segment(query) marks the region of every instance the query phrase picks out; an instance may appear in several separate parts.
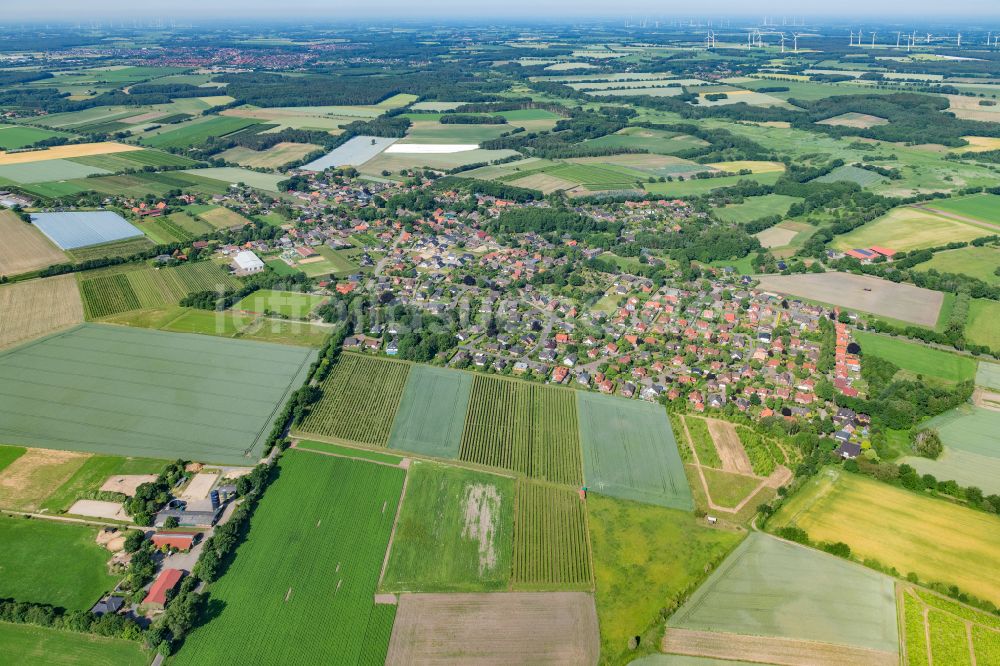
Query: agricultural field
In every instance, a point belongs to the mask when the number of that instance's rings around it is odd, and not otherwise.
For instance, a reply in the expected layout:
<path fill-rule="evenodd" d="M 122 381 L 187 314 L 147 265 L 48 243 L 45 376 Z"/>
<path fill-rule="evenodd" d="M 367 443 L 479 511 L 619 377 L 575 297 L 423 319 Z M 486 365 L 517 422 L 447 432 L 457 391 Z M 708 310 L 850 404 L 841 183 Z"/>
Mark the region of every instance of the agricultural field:
<path fill-rule="evenodd" d="M 787 220 L 754 235 L 763 247 L 774 250 L 777 256 L 782 251 L 799 246 L 815 231 L 815 227 L 804 223 Z"/>
<path fill-rule="evenodd" d="M 457 459 L 460 453 L 462 436 L 474 377 L 467 373 L 430 367 L 425 365 L 416 365 L 411 368 L 393 426 L 388 446 L 393 449 L 412 452 L 427 456 Z"/>
<path fill-rule="evenodd" d="M 817 121 L 817 124 L 829 125 L 865 129 L 890 123 L 887 119 L 867 114 L 852 112 L 848 112 L 823 120 Z"/>
<path fill-rule="evenodd" d="M 666 641 L 670 645 L 672 630 L 679 629 L 713 633 L 721 645 L 733 634 L 769 637 L 851 646 L 874 652 L 866 663 L 895 663 L 898 646 L 894 584 L 893 579 L 859 565 L 760 533 L 751 533 L 743 542 L 669 620 Z"/>
<path fill-rule="evenodd" d="M 847 233 L 836 237 L 831 243 L 834 248 L 844 250 L 877 246 L 887 247 L 899 251 L 908 251 L 938 246 L 957 241 L 969 241 L 990 234 L 991 230 L 973 221 L 968 222 L 950 217 L 945 217 L 917 207 L 899 207 L 877 219 Z"/>
<path fill-rule="evenodd" d="M 935 270 L 941 273 L 953 273 L 967 275 L 993 285 L 1000 285 L 1000 278 L 995 271 L 1000 264 L 1000 248 L 993 246 L 985 246 L 979 247 L 970 246 L 963 248 L 935 253 L 931 259 L 915 266 L 915 270 Z"/>
<path fill-rule="evenodd" d="M 921 474 L 929 473 L 942 480 L 956 480 L 960 485 L 980 487 L 986 494 L 1000 493 L 1000 449 L 996 442 L 996 434 L 1000 428 L 1000 411 L 966 404 L 949 411 L 921 424 L 920 427 L 937 431 L 945 447 L 944 452 L 935 460 L 910 455 L 899 461 L 909 464 Z"/>
<path fill-rule="evenodd" d="M 853 331 L 852 335 L 862 349 L 862 353 L 880 357 L 893 363 L 909 373 L 931 377 L 950 382 L 959 382 L 971 380 L 975 377 L 978 363 L 975 359 L 893 337 L 862 331 Z"/>
<path fill-rule="evenodd" d="M 79 263 L 94 259 L 124 257 L 129 257 L 135 254 L 152 248 L 153 244 L 147 237 L 141 237 L 69 250 L 67 254 L 74 262 Z"/>
<path fill-rule="evenodd" d="M 250 294 L 234 305 L 232 309 L 257 313 L 274 313 L 281 316 L 294 319 L 307 319 L 312 311 L 326 300 L 326 296 L 293 292 L 268 290 L 264 289 Z"/>
<path fill-rule="evenodd" d="M 913 572 L 922 580 L 957 585 L 961 590 L 995 603 L 1000 599 L 1000 582 L 992 573 L 1000 564 L 1000 519 L 992 515 L 914 493 L 857 475 L 827 468 L 809 482 L 780 508 L 768 524 L 774 527 L 793 525 L 805 530 L 813 541 L 846 542 L 856 557 L 873 559 L 888 567 L 893 567 L 904 575 Z M 949 548 L 940 548 L 946 542 Z"/>
<path fill-rule="evenodd" d="M 995 225 L 1000 223 L 1000 195 L 984 193 L 968 196 L 937 200 L 926 202 L 924 206 L 936 212 L 941 212 L 967 218 L 971 220 Z"/>
<path fill-rule="evenodd" d="M 38 512 L 56 489 L 61 487 L 72 479 L 86 463 L 88 455 L 84 453 L 31 448 L 13 447 L 13 452 L 21 452 L 8 463 L 0 473 L 0 507 L 17 511 Z"/>
<path fill-rule="evenodd" d="M 514 588 L 524 590 L 563 589 L 591 589 L 592 583 L 585 503 L 577 491 L 523 480 L 518 485 L 516 511 L 514 519 L 512 582 Z"/>
<path fill-rule="evenodd" d="M 390 154 L 384 151 L 362 164 L 359 169 L 363 174 L 380 177 L 383 171 L 398 173 L 402 170 L 424 167 L 445 170 L 472 164 L 478 164 L 513 157 L 519 154 L 511 150 L 498 150 L 471 149 L 458 152 L 437 153 L 413 152 Z M 420 150 L 425 144 L 410 144 L 410 150 Z"/>
<path fill-rule="evenodd" d="M 96 544 L 95 539 L 98 529 L 94 527 L 28 518 L 0 516 L 0 569 L 4 574 L 0 579 L 0 598 L 13 598 L 21 601 L 54 605 L 71 610 L 87 610 L 115 585 L 117 578 L 108 573 L 106 564 L 111 554 L 102 546 Z"/>
<path fill-rule="evenodd" d="M 388 564 L 379 588 L 388 592 L 490 591 L 507 589 L 511 574 L 511 557 L 514 526 L 515 481 L 508 477 L 432 463 L 415 461 L 409 468 L 406 490 L 398 523 L 393 537 Z"/>
<path fill-rule="evenodd" d="M 14 345 L 82 323 L 84 318 L 84 310 L 74 275 L 65 275 L 0 286 L 0 312 L 5 313 L 0 319 L 0 349 Z"/>
<path fill-rule="evenodd" d="M 375 610 L 374 597 L 382 563 L 394 524 L 405 472 L 391 466 L 291 450 L 280 458 L 280 475 L 268 490 L 254 514 L 247 538 L 221 579 L 212 585 L 211 598 L 220 610 L 216 618 L 194 630 L 172 662 L 179 665 L 225 660 L 273 662 L 317 662 L 331 664 L 356 664 L 371 646 L 365 644 L 377 636 L 381 640 L 388 639 L 388 617 Z M 370 626 L 376 636 L 368 636 Z"/>
<path fill-rule="evenodd" d="M 298 427 L 302 433 L 380 447 L 387 446 L 394 416 L 399 406 L 411 366 L 403 362 L 344 353 L 321 387 L 323 395 Z"/>
<path fill-rule="evenodd" d="M 771 194 L 758 197 L 747 198 L 743 203 L 728 205 L 715 211 L 716 216 L 720 219 L 727 222 L 744 223 L 764 217 L 775 215 L 783 216 L 787 213 L 790 206 L 800 200 L 795 197 L 776 194 Z"/>
<path fill-rule="evenodd" d="M 648 192 L 659 195 L 679 197 L 690 196 L 698 196 L 709 192 L 714 189 L 734 186 L 742 180 L 749 180 L 765 185 L 772 185 L 778 180 L 783 172 L 766 172 L 740 176 L 727 176 L 711 178 L 689 178 L 685 180 L 676 180 L 672 182 L 643 184 L 643 188 Z"/>
<path fill-rule="evenodd" d="M 580 415 L 580 437 L 583 446 L 584 476 L 586 485 L 593 492 L 685 510 L 693 509 L 691 494 L 674 437 L 664 409 L 659 405 L 602 396 L 580 391 L 577 395 Z"/>
<path fill-rule="evenodd" d="M 738 426 L 736 431 L 754 474 L 761 477 L 770 476 L 778 466 L 785 463 L 784 455 L 772 439 L 765 437 L 745 426 Z"/>
<path fill-rule="evenodd" d="M 906 586 L 900 592 L 900 610 L 905 618 L 905 643 L 907 663 L 911 665 L 935 663 L 973 663 L 972 656 L 976 657 L 976 663 L 993 663 L 1000 654 L 1000 623 L 996 617 L 921 588 Z"/>
<path fill-rule="evenodd" d="M 186 123 L 178 127 L 142 139 L 143 144 L 157 148 L 187 148 L 204 143 L 208 138 L 221 137 L 245 129 L 257 124 L 256 120 L 224 116 L 216 116 Z"/>
<path fill-rule="evenodd" d="M 293 446 L 307 451 L 350 458 L 354 458 L 393 465 L 399 465 L 404 459 L 403 457 L 378 451 L 309 440 L 298 440 Z"/>
<path fill-rule="evenodd" d="M 234 162 L 243 166 L 254 168 L 263 168 L 276 169 L 292 162 L 298 161 L 315 151 L 320 150 L 320 145 L 283 142 L 262 151 L 256 151 L 248 148 L 240 147 L 232 148 L 220 153 L 219 157 L 229 162 Z"/>
<path fill-rule="evenodd" d="M 130 145 L 112 142 L 101 142 L 99 143 L 87 143 L 73 144 L 49 147 L 43 150 L 20 152 L 10 152 L 0 153 L 0 166 L 5 167 L 16 165 L 25 165 L 31 163 L 43 161 L 65 160 L 71 158 L 99 155 L 141 150 L 139 147 Z M 59 176 L 52 176 L 53 181 Z"/>
<path fill-rule="evenodd" d="M 580 592 L 532 593 L 532 592 L 479 594 L 405 594 L 400 597 L 386 663 L 391 664 L 443 663 L 488 664 L 541 663 L 552 664 L 597 664 L 599 654 L 597 619 L 592 596 Z"/>
<path fill-rule="evenodd" d="M 721 507 L 735 509 L 756 491 L 761 482 L 754 477 L 704 467 L 700 470 L 705 479 L 706 487 L 709 497 L 713 503 Z"/>
<path fill-rule="evenodd" d="M 980 361 L 978 368 L 975 381 L 976 385 L 996 390 L 1000 390 L 1000 363 L 996 363 L 985 361 Z"/>
<path fill-rule="evenodd" d="M 967 340 L 975 344 L 984 345 L 995 351 L 1000 350 L 1000 328 L 996 325 L 1000 318 L 1000 302 L 984 299 L 972 299 L 965 331 Z"/>
<path fill-rule="evenodd" d="M 4 182 L 22 185 L 30 185 L 42 183 L 49 181 L 60 181 L 74 179 L 86 179 L 88 176 L 109 173 L 108 171 L 78 163 L 67 159 L 49 159 L 49 160 L 10 164 L 4 164 L 0 161 L 0 178 Z M 20 155 L 25 153 L 15 153 Z"/>
<path fill-rule="evenodd" d="M 10 444 L 121 455 L 174 458 L 234 464 L 250 464 L 258 458 L 279 407 L 302 382 L 315 353 L 307 349 L 202 336 L 171 334 L 134 328 L 88 324 L 0 354 L 0 415 L 0 441 Z"/>
<path fill-rule="evenodd" d="M 146 666 L 152 657 L 143 651 L 139 643 L 124 640 L 24 624 L 10 624 L 0 621 L 0 643 L 4 650 L 4 656 L 14 663 L 25 665 L 68 666 L 103 666 L 110 663 L 122 666 Z"/>
<path fill-rule="evenodd" d="M 689 512 L 591 494 L 586 501 L 593 554 L 596 604 L 600 622 L 601 652 L 605 659 L 612 662 L 632 660 L 627 641 L 634 636 L 640 635 L 644 644 L 656 644 L 662 636 L 660 610 L 678 602 L 744 538 L 742 533 L 709 526 Z"/>
<path fill-rule="evenodd" d="M 56 137 L 67 136 L 60 132 L 39 128 L 14 125 L 0 125 L 0 150 L 14 150 L 24 148 L 32 145 L 39 141 Z"/>
<path fill-rule="evenodd" d="M 688 415 L 680 418 L 696 454 L 699 463 L 703 466 L 719 469 L 723 468 L 716 446 L 708 427 L 708 423 L 705 419 Z"/>
<path fill-rule="evenodd" d="M 40 505 L 41 510 L 51 513 L 64 513 L 79 499 L 86 499 L 87 494 L 98 491 L 110 477 L 124 475 L 158 475 L 170 461 L 144 458 L 135 458 L 116 456 L 92 455 L 87 457 L 66 481 L 53 489 Z"/>
<path fill-rule="evenodd" d="M 581 481 L 580 447 L 575 398 L 573 391 L 478 374 L 474 379 L 460 450 L 460 459 L 469 462 L 514 471 L 532 478 L 558 483 L 574 485 Z"/>
<path fill-rule="evenodd" d="M 331 331 L 329 327 L 298 321 L 288 321 L 265 317 L 260 317 L 238 330 L 238 337 L 242 339 L 319 348 L 324 345 Z"/>
<path fill-rule="evenodd" d="M 359 166 L 372 159 L 394 143 L 398 139 L 364 136 L 355 136 L 322 157 L 303 166 L 303 169 L 321 171 L 331 167 L 352 166 Z"/>
<path fill-rule="evenodd" d="M 682 151 L 707 145 L 704 141 L 691 136 L 678 133 L 639 127 L 627 127 L 614 134 L 602 137 L 585 142 L 586 146 L 598 147 L 643 149 L 656 154 L 671 155 Z"/>
<path fill-rule="evenodd" d="M 235 167 L 215 167 L 207 168 L 192 169 L 169 174 L 176 177 L 187 176 L 196 182 L 201 181 L 213 182 L 218 186 L 206 193 L 215 194 L 225 192 L 229 184 L 243 183 L 250 187 L 274 193 L 278 192 L 278 183 L 286 178 L 280 174 L 263 173 Z"/>
<path fill-rule="evenodd" d="M 146 166 L 176 166 L 187 167 L 195 165 L 195 161 L 183 156 L 156 150 L 137 150 L 107 154 L 70 158 L 74 162 L 112 172 L 141 169 Z"/>
<path fill-rule="evenodd" d="M 776 275 L 759 276 L 760 289 L 844 307 L 932 328 L 936 325 L 944 298 L 942 293 L 902 283 L 896 283 L 869 276 L 835 272 L 786 276 Z"/>
<path fill-rule="evenodd" d="M 97 211 L 59 212 L 36 213 L 31 215 L 32 223 L 56 245 L 63 250 L 73 250 L 90 246 L 106 244 L 142 236 L 142 232 L 117 213 L 106 210 Z"/>
<path fill-rule="evenodd" d="M 36 270 L 66 261 L 66 255 L 44 237 L 33 225 L 25 223 L 10 211 L 0 209 L 0 236 L 5 240 L 0 247 L 0 275 L 12 276 Z"/>
<path fill-rule="evenodd" d="M 851 182 L 855 183 L 863 188 L 876 184 L 884 182 L 885 178 L 879 174 L 872 171 L 851 165 L 843 165 L 832 170 L 831 172 L 817 178 L 812 181 L 816 183 Z"/>

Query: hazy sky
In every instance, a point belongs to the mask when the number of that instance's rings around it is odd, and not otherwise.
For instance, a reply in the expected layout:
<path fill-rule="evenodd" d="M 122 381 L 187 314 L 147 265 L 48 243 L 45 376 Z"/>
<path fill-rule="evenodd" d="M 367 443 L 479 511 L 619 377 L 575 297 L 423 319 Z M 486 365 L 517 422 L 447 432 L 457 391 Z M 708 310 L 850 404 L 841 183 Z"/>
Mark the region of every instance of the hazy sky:
<path fill-rule="evenodd" d="M 892 17 L 905 21 L 933 15 L 954 17 L 959 16 L 1000 17 L 1000 0 L 955 0 L 945 3 L 928 0 L 839 0 L 835 2 L 811 0 L 775 0 L 753 3 L 742 0 L 712 0 L 702 3 L 674 0 L 628 0 L 612 3 L 602 0 L 506 0 L 498 3 L 487 0 L 133 0 L 2 0 L 3 11 L 0 23 L 21 20 L 55 21 L 113 17 L 122 18 L 158 17 L 180 19 L 216 18 L 228 15 L 246 19 L 254 16 L 325 21 L 361 17 L 408 18 L 453 16 L 457 18 L 484 17 L 494 18 L 559 17 L 570 20 L 584 16 L 632 15 L 697 16 L 692 7 L 703 7 L 706 18 L 727 15 L 841 15 L 850 17 L 874 15 Z"/>

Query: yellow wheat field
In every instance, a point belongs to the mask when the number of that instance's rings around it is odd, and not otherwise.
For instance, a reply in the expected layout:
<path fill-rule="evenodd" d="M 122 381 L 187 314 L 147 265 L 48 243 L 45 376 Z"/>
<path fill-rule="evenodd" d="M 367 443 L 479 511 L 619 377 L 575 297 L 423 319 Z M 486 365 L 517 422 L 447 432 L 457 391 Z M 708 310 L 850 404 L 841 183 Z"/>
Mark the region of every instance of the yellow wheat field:
<path fill-rule="evenodd" d="M 0 165 L 9 165 L 29 163 L 38 161 L 90 156 L 133 151 L 143 149 L 141 147 L 112 142 L 99 142 L 56 146 L 43 150 L 38 150 L 19 152 L 6 152 L 0 151 Z"/>

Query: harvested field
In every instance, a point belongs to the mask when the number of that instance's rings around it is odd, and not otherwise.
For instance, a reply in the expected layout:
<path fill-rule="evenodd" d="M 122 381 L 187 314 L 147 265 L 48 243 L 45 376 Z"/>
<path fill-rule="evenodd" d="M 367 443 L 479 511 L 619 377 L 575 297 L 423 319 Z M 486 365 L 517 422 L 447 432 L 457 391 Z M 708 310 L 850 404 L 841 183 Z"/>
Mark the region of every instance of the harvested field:
<path fill-rule="evenodd" d="M 914 572 L 923 580 L 956 585 L 963 591 L 994 603 L 1000 602 L 1000 581 L 994 573 L 1000 568 L 1000 517 L 904 490 L 861 476 L 827 468 L 786 501 L 768 524 L 776 527 L 791 525 L 804 529 L 814 541 L 846 542 L 857 558 L 872 558 L 903 573 Z"/>
<path fill-rule="evenodd" d="M 65 275 L 0 286 L 0 311 L 3 315 L 0 319 L 0 350 L 83 322 L 84 314 L 79 292 L 74 275 Z"/>
<path fill-rule="evenodd" d="M 538 190 L 546 194 L 559 190 L 568 190 L 572 189 L 578 185 L 578 183 L 560 178 L 549 174 L 541 173 L 537 173 L 509 181 L 510 184 L 521 187 Z"/>
<path fill-rule="evenodd" d="M 869 276 L 835 272 L 786 276 L 768 275 L 759 277 L 761 289 L 845 307 L 933 328 L 936 324 L 943 299 L 943 293 L 904 284 L 899 284 Z"/>
<path fill-rule="evenodd" d="M 236 464 L 255 463 L 283 402 L 300 386 L 315 355 L 311 350 L 295 347 L 114 326 L 88 324 L 0 354 L 0 440 L 11 444 L 118 454 Z"/>
<path fill-rule="evenodd" d="M 843 114 L 815 122 L 816 124 L 866 129 L 877 126 L 884 125 L 890 123 L 887 119 L 872 115 L 853 112 L 848 112 Z"/>
<path fill-rule="evenodd" d="M 953 95 L 945 95 L 949 101 L 949 107 L 948 111 L 954 113 L 957 118 L 990 122 L 996 122 L 1000 121 L 1000 106 L 983 106 L 979 104 L 981 98 L 977 96 Z"/>
<path fill-rule="evenodd" d="M 366 357 L 354 354 L 344 354 L 322 385 L 323 396 L 313 407 L 298 429 L 303 433 L 374 446 L 387 446 L 393 419 L 398 408 L 411 364 L 380 358 Z"/>
<path fill-rule="evenodd" d="M 896 653 L 800 640 L 676 629 L 667 629 L 661 648 L 666 652 L 692 656 L 790 666 L 856 666 L 861 663 L 870 666 L 897 666 L 899 659 Z"/>
<path fill-rule="evenodd" d="M 24 223 L 12 212 L 0 209 L 0 238 L 4 239 L 0 247 L 0 275 L 13 276 L 67 261 L 66 255 L 44 237 L 34 225 Z"/>
<path fill-rule="evenodd" d="M 580 447 L 577 423 L 577 408 L 573 391 L 491 376 L 475 375 L 460 450 L 460 459 L 474 463 L 510 470 L 533 478 L 571 485 L 581 481 Z"/>
<path fill-rule="evenodd" d="M 997 231 L 998 227 L 966 216 L 933 212 L 934 205 L 897 207 L 884 215 L 845 234 L 835 237 L 831 243 L 834 248 L 841 250 L 879 246 L 891 248 L 901 252 L 939 246 L 958 241 L 970 241 Z"/>
<path fill-rule="evenodd" d="M 230 162 L 235 162 L 247 167 L 270 168 L 278 168 L 290 162 L 300 160 L 312 152 L 321 149 L 318 145 L 287 142 L 281 142 L 263 151 L 256 151 L 248 148 L 238 147 L 230 149 L 220 154 L 220 157 Z"/>
<path fill-rule="evenodd" d="M 565 664 L 575 666 L 598 663 L 599 651 L 597 616 L 592 595 L 576 592 L 551 593 L 431 594 L 407 594 L 400 597 L 386 664 L 406 664 L 507 665 L 517 663 Z"/>
<path fill-rule="evenodd" d="M 967 141 L 969 145 L 960 149 L 967 152 L 984 152 L 1000 150 L 1000 138 L 996 137 L 968 136 L 961 137 Z"/>
<path fill-rule="evenodd" d="M 758 532 L 753 532 L 712 574 L 709 578 L 668 621 L 668 628 L 749 635 L 851 646 L 895 655 L 898 649 L 898 633 L 893 579 L 857 564 Z"/>
<path fill-rule="evenodd" d="M 416 365 L 411 368 L 393 426 L 389 444 L 389 448 L 437 457 L 457 458 L 460 451 L 462 434 L 473 381 L 472 374 L 420 365 Z"/>
<path fill-rule="evenodd" d="M 116 475 L 109 478 L 101 485 L 100 491 L 121 493 L 130 496 L 134 496 L 137 488 L 142 484 L 152 482 L 156 480 L 157 474 L 137 474 L 135 475 Z"/>
<path fill-rule="evenodd" d="M 43 501 L 56 489 L 67 481 L 85 462 L 89 456 L 82 453 L 30 448 L 0 471 L 0 507 L 8 509 L 24 511 L 34 511 L 40 508 Z"/>
<path fill-rule="evenodd" d="M 0 166 L 23 164 L 40 161 L 70 158 L 142 150 L 141 147 L 112 142 L 75 144 L 51 147 L 44 150 L 37 150 L 15 153 L 0 152 Z"/>
<path fill-rule="evenodd" d="M 208 223 L 216 229 L 224 229 L 236 227 L 242 227 L 250 222 L 241 215 L 223 206 L 219 206 L 198 215 L 198 218 Z"/>
<path fill-rule="evenodd" d="M 90 500 L 82 499 L 75 502 L 67 511 L 68 514 L 96 518 L 130 522 L 131 520 L 124 510 L 122 504 L 108 501 Z"/>
<path fill-rule="evenodd" d="M 585 481 L 591 491 L 621 498 L 687 510 L 693 510 L 693 502 L 676 443 L 664 408 L 656 404 L 610 397 L 580 391 L 577 395 L 580 418 L 580 438 L 583 444 Z"/>
<path fill-rule="evenodd" d="M 728 422 L 715 419 L 706 419 L 708 427 L 720 458 L 723 471 L 747 475 L 752 475 L 753 471 L 749 460 L 733 424 Z"/>
<path fill-rule="evenodd" d="M 755 234 L 760 242 L 762 247 L 769 248 L 788 246 L 799 232 L 789 229 L 775 226 Z"/>

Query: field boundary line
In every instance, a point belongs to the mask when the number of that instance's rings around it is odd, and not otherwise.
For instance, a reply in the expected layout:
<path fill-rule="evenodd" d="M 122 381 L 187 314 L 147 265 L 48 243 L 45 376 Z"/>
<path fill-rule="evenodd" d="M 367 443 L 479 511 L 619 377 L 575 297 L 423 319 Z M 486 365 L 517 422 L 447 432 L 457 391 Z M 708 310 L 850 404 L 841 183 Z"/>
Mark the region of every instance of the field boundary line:
<path fill-rule="evenodd" d="M 873 664 L 879 666 L 894 666 L 900 662 L 898 653 L 862 647 L 818 641 L 781 637 L 706 631 L 674 628 L 668 627 L 661 642 L 662 650 L 667 653 L 723 659 L 735 659 L 786 666 L 798 666 L 802 664 L 827 664 L 831 666 L 846 666 L 850 664 Z"/>
<path fill-rule="evenodd" d="M 683 424 L 686 438 L 694 460 L 694 465 L 699 475 L 709 508 L 714 511 L 718 511 L 735 515 L 738 511 L 734 509 L 725 508 L 715 504 L 712 498 L 703 470 L 688 429 L 685 414 L 680 414 L 681 420 Z M 753 492 L 754 496 L 760 489 L 760 486 Z"/>
<path fill-rule="evenodd" d="M 329 451 L 321 451 L 301 446 L 296 442 L 292 444 L 291 448 L 298 450 L 315 454 L 341 458 L 386 466 L 396 468 L 401 468 L 399 464 L 394 464 L 383 461 L 374 460 L 367 458 L 351 456 Z"/>
<path fill-rule="evenodd" d="M 390 557 L 396 531 L 405 499 L 408 483 L 410 477 L 409 470 L 406 466 L 404 479 L 397 505 L 397 509 L 393 524 L 392 530 L 389 537 L 378 580 L 375 589 L 377 592 L 381 588 Z"/>

